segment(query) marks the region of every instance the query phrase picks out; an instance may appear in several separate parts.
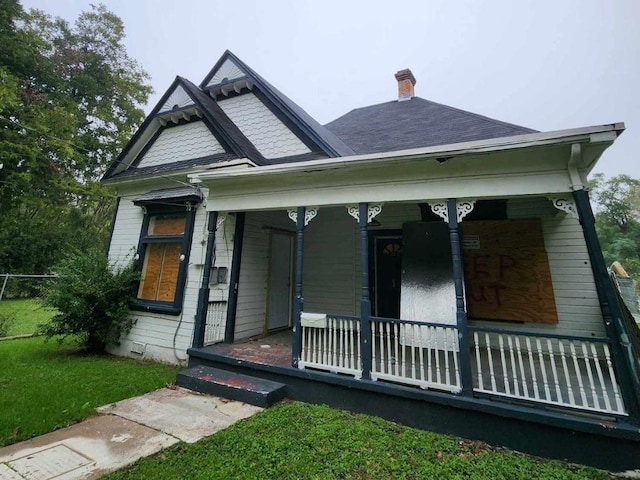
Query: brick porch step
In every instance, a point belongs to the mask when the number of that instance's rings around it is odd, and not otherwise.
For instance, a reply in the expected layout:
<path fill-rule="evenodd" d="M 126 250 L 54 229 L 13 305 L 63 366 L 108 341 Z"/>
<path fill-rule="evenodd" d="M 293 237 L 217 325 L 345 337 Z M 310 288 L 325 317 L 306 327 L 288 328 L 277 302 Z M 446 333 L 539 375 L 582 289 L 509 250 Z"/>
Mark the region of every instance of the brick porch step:
<path fill-rule="evenodd" d="M 198 392 L 210 394 L 262 407 L 269 407 L 286 396 L 286 385 L 281 383 L 210 367 L 206 366 L 196 366 L 178 373 L 176 380 L 176 385 Z"/>

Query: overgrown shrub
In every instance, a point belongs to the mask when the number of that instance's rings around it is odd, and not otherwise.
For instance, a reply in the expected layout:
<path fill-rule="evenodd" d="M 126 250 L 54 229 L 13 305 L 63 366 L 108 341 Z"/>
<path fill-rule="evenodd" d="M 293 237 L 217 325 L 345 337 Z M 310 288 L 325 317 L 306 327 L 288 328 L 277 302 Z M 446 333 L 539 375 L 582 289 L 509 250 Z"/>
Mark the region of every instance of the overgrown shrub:
<path fill-rule="evenodd" d="M 44 298 L 45 304 L 61 312 L 54 316 L 49 324 L 40 326 L 40 331 L 48 337 L 58 337 L 60 341 L 69 336 L 76 336 L 81 344 L 89 350 L 95 352 L 103 351 L 107 345 L 117 345 L 122 334 L 130 330 L 134 322 L 128 311 L 128 302 L 132 296 L 139 277 L 133 260 L 124 267 L 117 268 L 109 262 L 103 252 L 97 251 L 71 255 L 56 266 L 58 277 L 47 292 Z"/>
<path fill-rule="evenodd" d="M 15 317 L 13 315 L 6 313 L 0 313 L 0 337 L 4 337 L 8 335 L 9 330 L 15 321 Z"/>

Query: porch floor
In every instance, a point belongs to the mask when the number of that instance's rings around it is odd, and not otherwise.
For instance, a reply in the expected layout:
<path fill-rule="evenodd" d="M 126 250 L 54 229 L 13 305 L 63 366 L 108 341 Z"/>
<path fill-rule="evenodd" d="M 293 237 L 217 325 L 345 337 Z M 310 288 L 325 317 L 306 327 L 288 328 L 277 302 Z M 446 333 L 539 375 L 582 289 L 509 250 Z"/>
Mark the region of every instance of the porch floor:
<path fill-rule="evenodd" d="M 230 344 L 220 343 L 203 347 L 210 353 L 249 362 L 263 365 L 280 366 L 291 366 L 292 338 L 292 331 L 288 329 L 257 339 L 252 339 L 247 341 Z"/>

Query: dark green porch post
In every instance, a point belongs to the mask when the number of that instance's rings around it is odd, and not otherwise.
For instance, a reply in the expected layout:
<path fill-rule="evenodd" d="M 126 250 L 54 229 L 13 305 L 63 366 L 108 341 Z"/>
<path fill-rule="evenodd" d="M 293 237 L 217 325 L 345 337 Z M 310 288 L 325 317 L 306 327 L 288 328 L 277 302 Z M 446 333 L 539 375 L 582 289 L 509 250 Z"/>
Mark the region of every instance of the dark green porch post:
<path fill-rule="evenodd" d="M 215 240 L 216 227 L 218 215 L 218 211 L 213 211 L 209 213 L 208 224 L 208 233 L 205 262 L 203 269 L 203 274 L 201 288 L 199 289 L 194 329 L 194 335 L 192 344 L 193 348 L 201 348 L 204 344 L 204 340 L 206 324 L 206 319 L 209 296 L 209 288 L 210 274 L 213 263 L 213 255 Z"/>
<path fill-rule="evenodd" d="M 372 339 L 370 322 L 371 308 L 369 290 L 369 268 L 368 263 L 369 259 L 368 248 L 368 234 L 367 230 L 368 220 L 368 203 L 359 203 L 359 217 L 358 221 L 359 227 L 361 247 L 361 270 L 362 274 L 361 289 L 360 323 L 361 327 L 361 342 L 360 349 L 362 364 L 362 379 L 371 379 L 372 355 L 372 350 L 371 343 Z"/>
<path fill-rule="evenodd" d="M 298 207 L 296 221 L 296 260 L 295 291 L 293 321 L 292 346 L 292 365 L 297 368 L 301 354 L 302 346 L 301 315 L 304 307 L 303 291 L 302 293 L 303 271 L 304 237 L 306 207 Z"/>
<path fill-rule="evenodd" d="M 639 380 L 633 362 L 625 353 L 621 336 L 618 330 L 624 328 L 622 322 L 622 312 L 610 277 L 606 266 L 595 227 L 595 219 L 591 207 L 587 190 L 581 189 L 573 192 L 574 199 L 579 219 L 582 226 L 585 241 L 590 259 L 598 296 L 604 320 L 606 333 L 611 342 L 612 352 L 622 395 L 625 405 L 630 416 L 637 417 L 640 413 L 638 393 L 638 386 Z"/>
<path fill-rule="evenodd" d="M 452 255 L 453 271 L 456 300 L 456 319 L 459 343 L 460 365 L 460 371 L 462 388 L 461 394 L 467 396 L 473 396 L 473 390 L 470 353 L 470 345 L 468 336 L 467 317 L 464 296 L 464 271 L 460 241 L 460 235 L 457 217 L 457 203 L 456 199 L 447 199 L 448 218 L 448 222 Z"/>
<path fill-rule="evenodd" d="M 233 242 L 232 264 L 229 288 L 229 296 L 227 309 L 224 343 L 233 343 L 235 330 L 237 306 L 240 272 L 242 256 L 245 218 L 245 212 L 237 212 Z"/>

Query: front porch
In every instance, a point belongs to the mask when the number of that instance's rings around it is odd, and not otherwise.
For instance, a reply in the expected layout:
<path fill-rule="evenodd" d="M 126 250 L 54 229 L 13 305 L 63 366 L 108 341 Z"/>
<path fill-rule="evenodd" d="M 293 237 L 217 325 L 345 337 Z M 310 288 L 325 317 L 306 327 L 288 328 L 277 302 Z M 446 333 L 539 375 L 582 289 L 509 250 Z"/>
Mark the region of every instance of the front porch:
<path fill-rule="evenodd" d="M 502 207 L 503 222 L 528 228 L 518 236 L 543 245 L 545 256 L 516 249 L 511 258 L 491 249 L 481 251 L 481 262 L 467 260 L 478 255 L 478 246 L 501 241 L 477 228 L 499 229 L 501 220 L 464 219 L 473 208 L 473 202 L 453 200 L 350 207 L 299 208 L 294 211 L 257 211 L 236 214 L 229 302 L 208 299 L 199 339 L 189 351 L 189 365 L 210 365 L 288 384 L 289 397 L 360 410 L 362 405 L 400 405 L 407 401 L 415 408 L 437 411 L 442 418 L 488 415 L 555 427 L 635 442 L 639 440 L 634 379 L 628 373 L 632 365 L 619 343 L 620 326 L 612 321 L 612 309 L 619 307 L 604 268 L 605 280 L 596 269 L 605 267 L 597 257 L 592 241 L 574 216 L 579 201 L 564 209 L 543 197 L 523 198 L 513 197 L 491 202 Z M 535 284 L 537 298 L 529 299 L 526 288 L 509 297 L 513 285 L 531 285 L 529 277 L 542 278 L 543 285 Z M 406 239 L 417 233 L 439 241 L 425 248 L 413 248 Z M 425 426 L 460 434 L 459 426 L 445 425 L 429 414 Z M 383 416 L 412 425 L 423 413 L 388 414 Z M 474 276 L 507 279 L 501 285 L 472 283 Z M 510 307 L 502 310 L 508 317 L 486 315 L 487 304 Z M 499 273 L 490 270 L 491 255 L 499 255 Z M 331 398 L 327 392 L 335 392 L 343 398 Z M 403 252 L 402 263 L 392 258 Z M 475 438 L 484 438 L 474 426 Z M 538 260 L 527 264 L 526 255 Z M 457 410 L 443 415 L 442 408 Z M 478 421 L 489 429 L 489 420 Z"/>
<path fill-rule="evenodd" d="M 625 422 L 620 422 L 608 415 L 569 415 L 561 409 L 518 401 L 505 397 L 478 396 L 470 398 L 436 390 L 427 390 L 384 381 L 358 380 L 351 375 L 337 374 L 309 368 L 301 369 L 289 365 L 284 365 L 285 353 L 291 344 L 291 331 L 255 340 L 233 344 L 217 344 L 189 350 L 189 367 L 204 365 L 285 384 L 288 399 L 333 406 L 337 408 L 374 415 L 408 426 L 484 441 L 492 445 L 501 446 L 543 457 L 584 464 L 616 471 L 639 468 L 638 457 L 637 429 Z"/>

